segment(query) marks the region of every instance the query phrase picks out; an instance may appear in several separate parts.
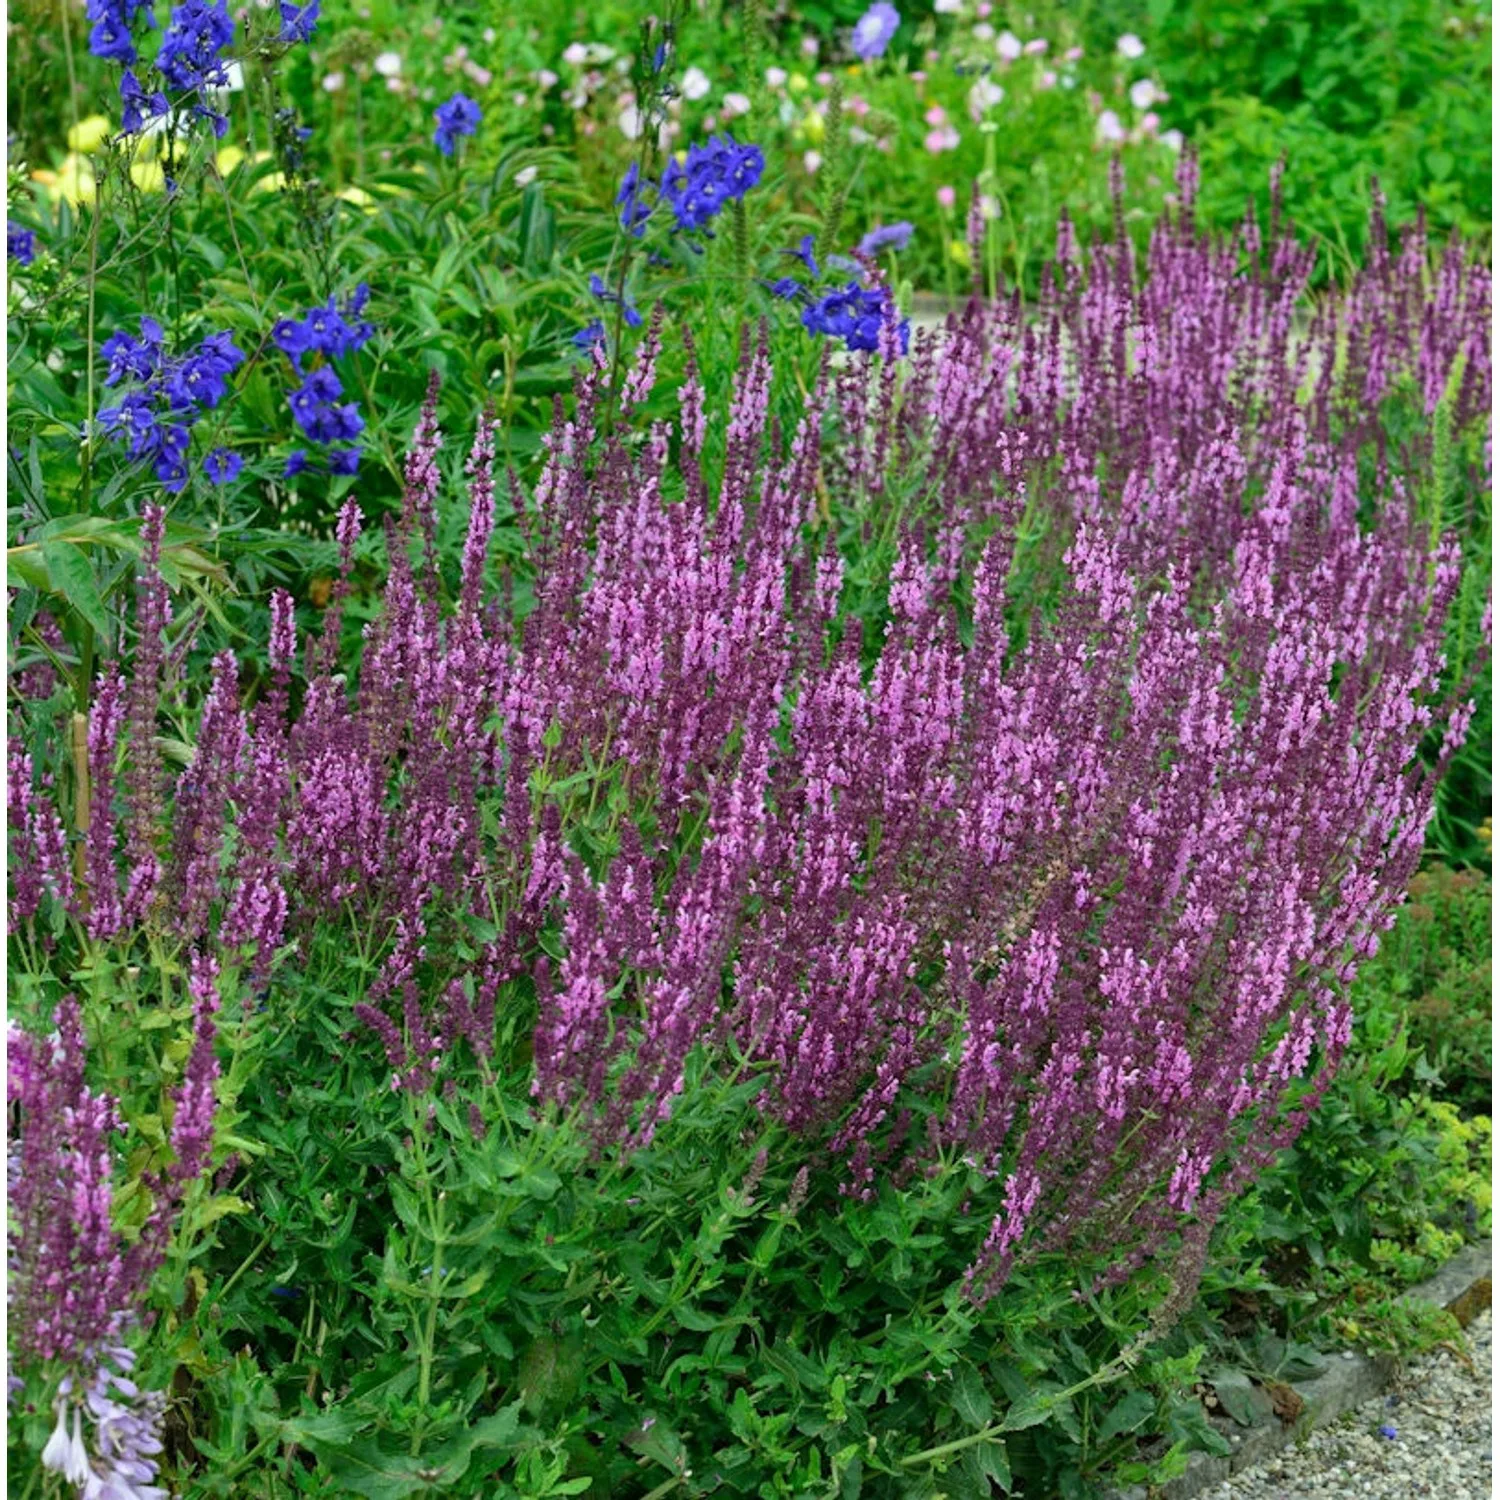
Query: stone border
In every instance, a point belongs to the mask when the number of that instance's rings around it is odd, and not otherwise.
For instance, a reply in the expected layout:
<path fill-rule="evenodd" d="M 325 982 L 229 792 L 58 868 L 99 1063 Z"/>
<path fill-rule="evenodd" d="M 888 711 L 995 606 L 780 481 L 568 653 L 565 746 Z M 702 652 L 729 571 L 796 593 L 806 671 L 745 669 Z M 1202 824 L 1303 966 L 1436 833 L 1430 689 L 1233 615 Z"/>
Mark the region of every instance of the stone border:
<path fill-rule="evenodd" d="M 1259 1463 L 1387 1389 L 1398 1364 L 1391 1355 L 1368 1356 L 1345 1350 L 1341 1357 L 1333 1356 L 1323 1375 L 1290 1385 L 1303 1402 L 1302 1413 L 1293 1424 L 1284 1424 L 1272 1412 L 1270 1399 L 1257 1387 L 1258 1417 L 1249 1429 L 1240 1429 L 1226 1418 L 1209 1418 L 1230 1442 L 1234 1450 L 1225 1458 L 1199 1451 L 1189 1454 L 1187 1471 L 1153 1491 L 1139 1485 L 1106 1494 L 1108 1500 L 1189 1500 L 1210 1486 L 1220 1484 L 1242 1470 Z M 1424 1302 L 1451 1312 L 1463 1326 L 1491 1304 L 1492 1245 L 1488 1238 L 1462 1250 L 1433 1277 L 1403 1294 L 1402 1301 Z"/>

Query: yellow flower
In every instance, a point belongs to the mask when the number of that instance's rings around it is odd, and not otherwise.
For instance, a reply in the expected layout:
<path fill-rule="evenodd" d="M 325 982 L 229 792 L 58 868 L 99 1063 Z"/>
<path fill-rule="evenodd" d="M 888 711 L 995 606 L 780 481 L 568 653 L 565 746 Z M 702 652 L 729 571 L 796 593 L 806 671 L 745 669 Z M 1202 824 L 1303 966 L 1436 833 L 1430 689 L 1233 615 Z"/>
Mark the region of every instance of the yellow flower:
<path fill-rule="evenodd" d="M 358 186 L 350 185 L 339 192 L 338 197 L 343 200 L 367 212 L 374 212 L 376 206 L 375 201 L 370 194 Z"/>
<path fill-rule="evenodd" d="M 232 145 L 219 150 L 216 157 L 216 167 L 220 177 L 228 177 L 245 159 L 245 153 L 240 147 Z"/>
<path fill-rule="evenodd" d="M 135 161 L 130 168 L 131 179 L 139 190 L 146 193 L 163 192 L 165 185 L 165 176 L 162 164 L 153 159 Z"/>
<path fill-rule="evenodd" d="M 110 135 L 112 127 L 108 119 L 102 115 L 95 114 L 80 121 L 67 132 L 67 143 L 71 151 L 86 154 L 96 150 Z"/>
<path fill-rule="evenodd" d="M 825 137 L 826 127 L 823 117 L 815 111 L 811 111 L 801 123 L 801 130 L 810 143 L 816 145 L 821 143 Z"/>
<path fill-rule="evenodd" d="M 800 73 L 792 72 L 787 81 L 787 88 L 790 93 L 797 94 L 805 92 L 809 86 L 809 80 Z"/>
<path fill-rule="evenodd" d="M 38 170 L 33 173 L 33 180 L 42 184 L 53 201 L 64 198 L 74 206 L 95 200 L 96 187 L 93 172 L 86 158 L 70 152 L 56 172 Z"/>
<path fill-rule="evenodd" d="M 956 264 L 966 269 L 971 266 L 971 257 L 969 245 L 965 240 L 954 239 L 949 242 L 948 248 L 949 258 Z"/>
<path fill-rule="evenodd" d="M 258 193 L 284 190 L 286 184 L 285 175 L 281 172 L 276 172 L 259 179 L 251 190 Z"/>

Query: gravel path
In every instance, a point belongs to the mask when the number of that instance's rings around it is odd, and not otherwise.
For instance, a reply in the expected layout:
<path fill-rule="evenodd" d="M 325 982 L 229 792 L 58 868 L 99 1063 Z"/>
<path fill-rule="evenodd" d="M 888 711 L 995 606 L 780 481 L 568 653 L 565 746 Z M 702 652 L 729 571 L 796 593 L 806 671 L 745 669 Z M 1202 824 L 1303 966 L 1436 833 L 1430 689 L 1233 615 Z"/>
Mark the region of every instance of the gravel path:
<path fill-rule="evenodd" d="M 1473 1370 L 1442 1349 L 1413 1363 L 1387 1395 L 1373 1399 L 1330 1426 L 1314 1432 L 1302 1447 L 1293 1447 L 1204 1493 L 1202 1500 L 1452 1500 L 1488 1500 L 1492 1493 L 1492 1320 L 1488 1309 L 1473 1320 L 1466 1333 Z"/>

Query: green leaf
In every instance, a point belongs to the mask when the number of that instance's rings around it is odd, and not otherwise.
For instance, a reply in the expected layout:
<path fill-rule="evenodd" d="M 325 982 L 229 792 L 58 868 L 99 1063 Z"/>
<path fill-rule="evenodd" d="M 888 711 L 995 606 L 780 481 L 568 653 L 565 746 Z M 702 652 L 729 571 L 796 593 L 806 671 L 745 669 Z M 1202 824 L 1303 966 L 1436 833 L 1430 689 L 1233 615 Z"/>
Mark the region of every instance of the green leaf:
<path fill-rule="evenodd" d="M 978 1371 L 967 1361 L 961 1361 L 953 1369 L 953 1407 L 963 1421 L 973 1429 L 981 1429 L 989 1423 L 993 1412 L 993 1402 Z"/>
<path fill-rule="evenodd" d="M 1253 1425 L 1257 1414 L 1255 1391 L 1246 1373 L 1230 1367 L 1220 1366 L 1209 1371 L 1207 1377 L 1212 1385 L 1224 1412 L 1239 1425 L 1246 1427 Z"/>
<path fill-rule="evenodd" d="M 1096 1442 L 1101 1445 L 1110 1439 L 1123 1433 L 1133 1432 L 1153 1416 L 1156 1410 L 1156 1400 L 1148 1391 L 1136 1390 L 1128 1393 L 1113 1406 L 1100 1425 L 1095 1436 Z"/>
<path fill-rule="evenodd" d="M 65 542 L 46 541 L 40 545 L 52 591 L 62 596 L 88 623 L 100 638 L 104 651 L 109 651 L 113 630 L 112 623 L 99 594 L 92 567 L 78 546 Z"/>
<path fill-rule="evenodd" d="M 966 1452 L 964 1461 L 972 1476 L 979 1484 L 981 1494 L 989 1495 L 991 1482 L 1008 1494 L 1011 1488 L 1011 1469 L 1006 1447 L 1003 1440 L 996 1438 L 975 1445 Z"/>

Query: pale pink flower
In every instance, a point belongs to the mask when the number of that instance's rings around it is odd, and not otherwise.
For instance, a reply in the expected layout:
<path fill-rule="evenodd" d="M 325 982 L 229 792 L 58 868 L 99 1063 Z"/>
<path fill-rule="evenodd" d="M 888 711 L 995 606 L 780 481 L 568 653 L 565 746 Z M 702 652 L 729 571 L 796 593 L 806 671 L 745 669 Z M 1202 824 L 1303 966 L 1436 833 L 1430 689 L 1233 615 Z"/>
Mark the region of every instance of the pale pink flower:
<path fill-rule="evenodd" d="M 1051 70 L 1043 70 L 1038 77 L 1036 86 L 1039 91 L 1049 90 L 1056 86 L 1058 79 L 1056 72 Z"/>
<path fill-rule="evenodd" d="M 722 117 L 727 120 L 750 113 L 751 102 L 747 96 L 742 93 L 732 92 L 725 95 L 721 108 Z"/>
<path fill-rule="evenodd" d="M 1082 47 L 1075 46 L 1068 49 L 1064 55 L 1064 60 L 1068 62 L 1077 62 L 1083 57 L 1084 51 Z"/>
<path fill-rule="evenodd" d="M 683 97 L 690 101 L 695 101 L 704 97 L 710 92 L 712 86 L 708 75 L 698 66 L 690 66 L 683 73 L 680 86 Z"/>
<path fill-rule="evenodd" d="M 1131 85 L 1129 95 L 1132 106 L 1138 110 L 1148 110 L 1160 97 L 1154 82 L 1149 79 L 1141 79 Z"/>
<path fill-rule="evenodd" d="M 1046 39 L 1036 38 L 1026 43 L 1023 49 L 1024 55 L 1037 56 L 1044 55 L 1048 50 L 1049 44 Z"/>
<path fill-rule="evenodd" d="M 809 58 L 815 58 L 819 51 L 819 43 L 816 37 L 806 36 L 801 41 L 800 48 L 802 55 Z"/>
<path fill-rule="evenodd" d="M 1105 109 L 1099 116 L 1096 127 L 1097 134 L 1100 139 L 1107 142 L 1119 142 L 1124 140 L 1126 133 L 1116 111 Z"/>
<path fill-rule="evenodd" d="M 957 149 L 961 140 L 959 133 L 950 124 L 931 130 L 924 139 L 925 150 L 935 155 L 947 150 Z"/>
<path fill-rule="evenodd" d="M 939 205 L 945 212 L 951 212 L 956 204 L 956 189 L 950 185 L 942 185 L 936 191 L 936 198 Z"/>
<path fill-rule="evenodd" d="M 789 76 L 786 70 L 773 66 L 766 69 L 765 79 L 768 86 L 775 89 L 779 89 L 785 86 Z"/>
<path fill-rule="evenodd" d="M 948 121 L 945 110 L 940 104 L 933 104 L 924 115 L 924 122 L 931 127 L 940 127 Z"/>
<path fill-rule="evenodd" d="M 1019 58 L 1023 52 L 1023 45 L 1018 37 L 1008 29 L 1001 32 L 996 42 L 996 51 L 999 57 L 1007 63 L 1012 62 Z"/>
<path fill-rule="evenodd" d="M 1125 33 L 1117 41 L 1117 52 L 1126 59 L 1133 60 L 1140 58 L 1145 53 L 1145 45 L 1139 37 L 1132 33 Z"/>
<path fill-rule="evenodd" d="M 816 174 L 822 164 L 822 156 L 817 150 L 809 149 L 804 154 L 802 160 L 804 170 L 810 175 Z"/>
<path fill-rule="evenodd" d="M 588 57 L 587 49 L 583 44 L 575 42 L 565 49 L 562 55 L 563 61 L 574 67 L 580 66 L 586 62 Z"/>

